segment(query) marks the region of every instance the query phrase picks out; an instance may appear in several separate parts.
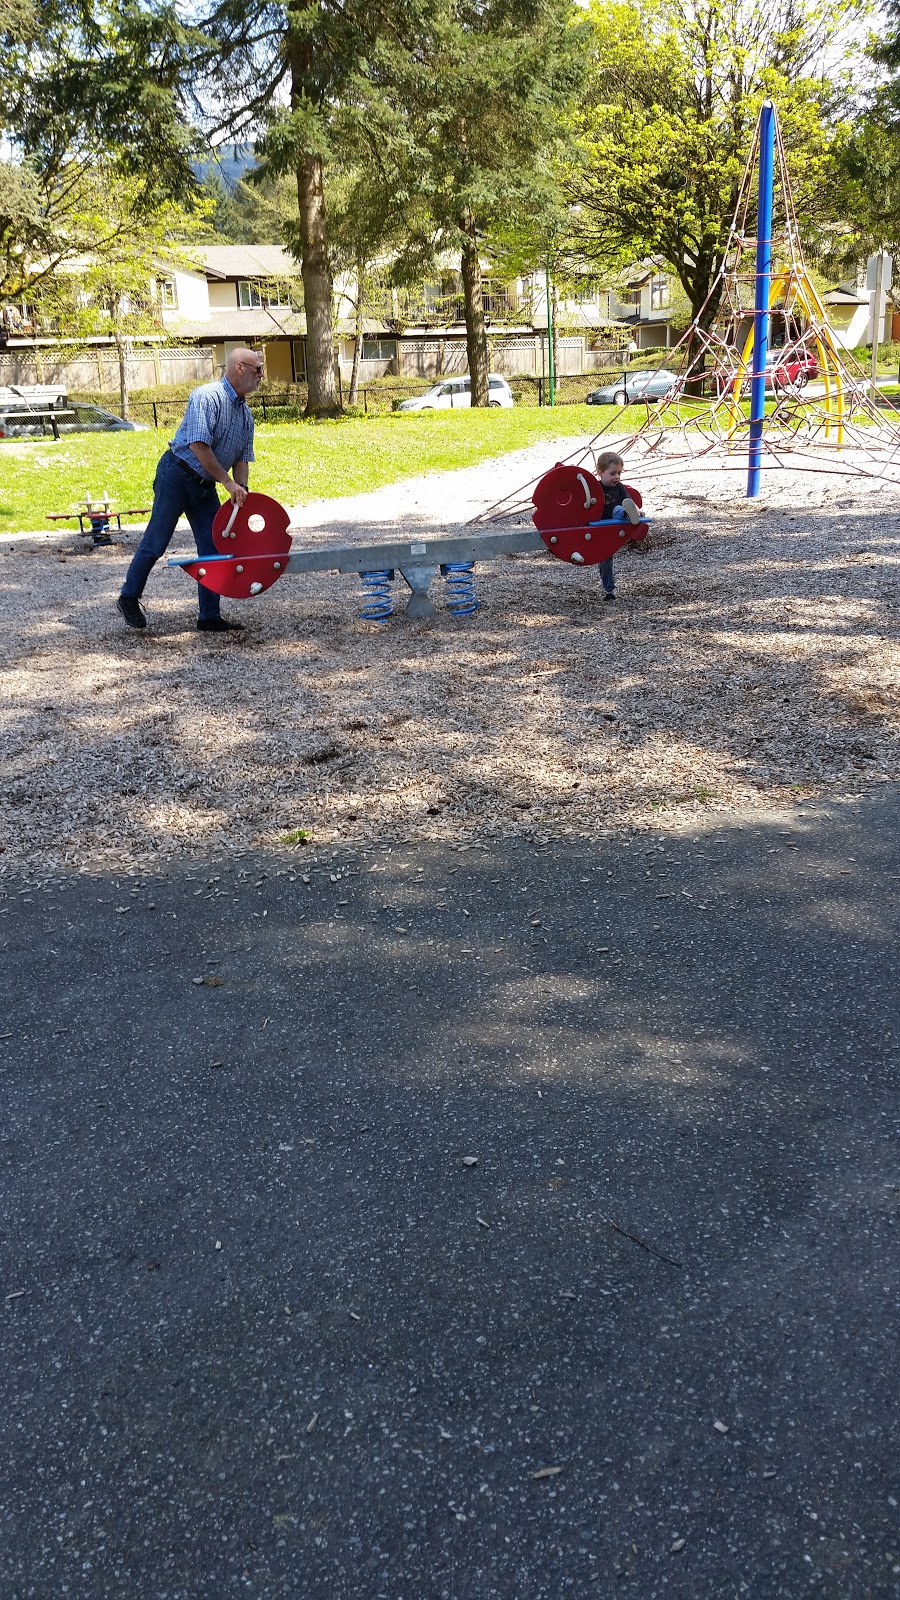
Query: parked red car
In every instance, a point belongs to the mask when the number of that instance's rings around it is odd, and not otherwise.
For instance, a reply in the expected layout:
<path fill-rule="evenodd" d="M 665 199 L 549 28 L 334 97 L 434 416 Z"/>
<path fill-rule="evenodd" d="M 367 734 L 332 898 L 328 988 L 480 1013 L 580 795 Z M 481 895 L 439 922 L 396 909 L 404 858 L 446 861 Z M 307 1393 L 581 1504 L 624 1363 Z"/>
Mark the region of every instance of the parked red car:
<path fill-rule="evenodd" d="M 766 389 L 803 388 L 811 379 L 815 379 L 819 373 L 817 362 L 807 351 L 800 350 L 786 356 L 783 350 L 774 350 L 767 354 L 765 378 Z M 714 394 L 725 395 L 733 389 L 737 374 L 736 370 L 732 372 L 719 372 L 706 381 Z M 751 357 L 743 380 L 748 387 L 752 376 Z"/>
<path fill-rule="evenodd" d="M 783 351 L 769 351 L 766 363 L 766 385 L 777 387 L 792 387 L 802 388 L 812 379 L 818 377 L 818 366 L 816 361 L 807 351 L 799 351 L 785 356 Z"/>

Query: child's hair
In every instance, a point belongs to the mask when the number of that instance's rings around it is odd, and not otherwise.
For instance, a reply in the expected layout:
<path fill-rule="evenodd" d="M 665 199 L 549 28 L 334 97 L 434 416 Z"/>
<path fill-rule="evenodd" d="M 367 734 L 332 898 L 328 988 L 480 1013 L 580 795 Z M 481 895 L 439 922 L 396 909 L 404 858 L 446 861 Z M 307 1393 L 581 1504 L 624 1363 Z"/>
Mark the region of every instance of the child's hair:
<path fill-rule="evenodd" d="M 610 451 L 601 454 L 597 457 L 596 466 L 597 471 L 601 473 L 609 467 L 614 466 L 624 467 L 624 461 L 619 455 Z"/>

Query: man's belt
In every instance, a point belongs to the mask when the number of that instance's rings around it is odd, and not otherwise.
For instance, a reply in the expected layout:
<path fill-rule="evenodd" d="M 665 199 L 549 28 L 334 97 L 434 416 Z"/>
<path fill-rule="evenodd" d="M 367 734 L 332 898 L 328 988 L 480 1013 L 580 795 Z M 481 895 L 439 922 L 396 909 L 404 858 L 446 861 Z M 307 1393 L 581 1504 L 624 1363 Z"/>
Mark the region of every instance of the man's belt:
<path fill-rule="evenodd" d="M 204 486 L 212 486 L 214 480 L 203 477 L 199 472 L 196 472 L 190 467 L 173 452 L 171 448 L 167 448 L 167 452 L 179 468 L 187 475 Z"/>

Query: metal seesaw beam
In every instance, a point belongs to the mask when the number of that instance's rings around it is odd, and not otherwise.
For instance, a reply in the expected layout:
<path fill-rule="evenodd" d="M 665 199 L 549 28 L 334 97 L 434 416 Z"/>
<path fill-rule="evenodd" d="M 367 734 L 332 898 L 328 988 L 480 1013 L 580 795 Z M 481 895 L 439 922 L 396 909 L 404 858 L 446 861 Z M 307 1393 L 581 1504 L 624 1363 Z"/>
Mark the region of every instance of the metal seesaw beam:
<path fill-rule="evenodd" d="M 411 591 L 407 612 L 411 617 L 429 617 L 435 613 L 428 591 L 441 566 L 448 563 L 491 560 L 508 554 L 545 551 L 546 546 L 535 528 L 491 532 L 364 545 L 330 546 L 292 550 L 284 559 L 284 573 L 307 573 L 321 571 L 337 571 L 343 573 L 362 573 L 383 570 L 399 570 Z M 169 558 L 167 565 L 183 567 L 199 560 L 196 555 L 180 558 Z M 203 557 L 205 562 L 234 560 L 231 555 Z M 306 530 L 291 526 L 288 531 L 295 538 Z"/>
<path fill-rule="evenodd" d="M 360 573 L 377 570 L 399 570 L 411 591 L 406 614 L 421 618 L 434 616 L 434 607 L 429 595 L 430 586 L 444 564 L 488 560 L 516 552 L 541 550 L 546 547 L 534 528 L 488 534 L 476 534 L 361 546 L 332 547 L 321 550 L 292 551 L 285 566 L 288 572 L 307 572 L 319 570 Z"/>

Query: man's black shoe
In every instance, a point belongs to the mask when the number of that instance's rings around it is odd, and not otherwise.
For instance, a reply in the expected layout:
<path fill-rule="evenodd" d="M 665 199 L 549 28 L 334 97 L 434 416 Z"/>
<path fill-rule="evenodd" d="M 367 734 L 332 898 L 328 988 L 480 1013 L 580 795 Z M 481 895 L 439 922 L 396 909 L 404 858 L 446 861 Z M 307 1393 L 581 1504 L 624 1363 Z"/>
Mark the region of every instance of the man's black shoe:
<path fill-rule="evenodd" d="M 603 598 L 605 602 L 615 602 L 617 598 L 616 594 L 613 592 L 605 592 Z"/>
<path fill-rule="evenodd" d="M 197 631 L 217 632 L 243 631 L 244 624 L 218 616 L 210 618 L 199 618 L 197 622 Z"/>
<path fill-rule="evenodd" d="M 147 625 L 147 620 L 144 611 L 136 598 L 120 594 L 116 603 L 117 609 L 129 627 L 137 629 L 144 629 Z"/>

